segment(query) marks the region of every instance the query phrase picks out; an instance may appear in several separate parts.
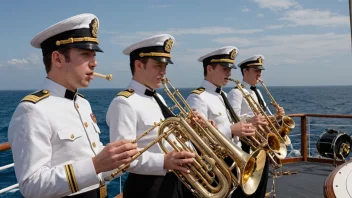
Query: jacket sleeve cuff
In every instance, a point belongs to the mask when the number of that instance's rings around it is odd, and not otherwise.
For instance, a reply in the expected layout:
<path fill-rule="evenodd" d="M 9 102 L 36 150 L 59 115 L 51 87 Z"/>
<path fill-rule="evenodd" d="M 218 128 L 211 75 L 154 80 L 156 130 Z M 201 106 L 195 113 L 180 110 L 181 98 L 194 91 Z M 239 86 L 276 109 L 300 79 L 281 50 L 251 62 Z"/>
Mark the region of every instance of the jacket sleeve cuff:
<path fill-rule="evenodd" d="M 66 175 L 68 179 L 70 188 L 71 188 L 71 191 L 78 191 L 82 189 L 99 183 L 99 178 L 94 167 L 93 162 L 91 158 L 89 158 L 74 163 L 72 164 L 65 165 L 65 169 Z"/>

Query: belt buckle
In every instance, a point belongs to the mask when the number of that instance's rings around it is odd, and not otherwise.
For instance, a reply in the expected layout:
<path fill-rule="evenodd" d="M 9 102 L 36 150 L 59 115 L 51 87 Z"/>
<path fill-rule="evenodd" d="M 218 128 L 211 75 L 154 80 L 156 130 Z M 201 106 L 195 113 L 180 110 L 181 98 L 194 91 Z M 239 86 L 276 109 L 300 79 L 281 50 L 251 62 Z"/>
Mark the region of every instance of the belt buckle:
<path fill-rule="evenodd" d="M 105 184 L 104 184 L 102 185 L 101 185 L 99 189 L 100 193 L 100 198 L 104 198 L 107 197 L 107 188 Z"/>

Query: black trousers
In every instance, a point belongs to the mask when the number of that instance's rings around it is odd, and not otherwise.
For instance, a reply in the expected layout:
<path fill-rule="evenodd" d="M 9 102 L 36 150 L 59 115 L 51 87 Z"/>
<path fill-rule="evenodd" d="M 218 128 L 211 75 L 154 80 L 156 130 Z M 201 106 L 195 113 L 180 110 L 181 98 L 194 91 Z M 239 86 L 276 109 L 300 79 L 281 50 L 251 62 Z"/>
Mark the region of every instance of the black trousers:
<path fill-rule="evenodd" d="M 244 193 L 241 187 L 239 187 L 232 193 L 231 198 L 264 198 L 266 193 L 268 177 L 269 173 L 269 159 L 267 156 L 262 176 L 258 187 L 256 191 L 251 195 L 249 195 L 249 196 Z M 242 150 L 248 153 L 250 153 L 250 147 L 246 144 L 244 142 L 240 142 L 242 143 Z M 238 174 L 234 168 L 232 172 L 236 175 Z"/>
<path fill-rule="evenodd" d="M 128 177 L 125 183 L 123 191 L 123 198 L 139 198 L 141 197 L 146 198 L 183 198 L 183 184 L 174 173 L 168 173 L 164 176 L 142 175 L 131 173 L 129 173 Z"/>
<path fill-rule="evenodd" d="M 68 198 L 100 198 L 100 192 L 99 188 L 92 190 L 79 194 L 71 196 L 67 196 L 63 198 L 65 198 L 67 197 Z"/>

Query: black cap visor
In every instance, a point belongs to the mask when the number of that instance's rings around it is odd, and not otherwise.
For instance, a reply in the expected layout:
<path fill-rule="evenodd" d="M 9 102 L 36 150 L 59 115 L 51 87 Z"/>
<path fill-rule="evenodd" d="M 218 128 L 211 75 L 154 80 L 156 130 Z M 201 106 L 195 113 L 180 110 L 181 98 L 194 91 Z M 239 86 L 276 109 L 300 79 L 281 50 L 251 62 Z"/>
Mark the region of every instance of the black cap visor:
<path fill-rule="evenodd" d="M 173 64 L 173 61 L 172 63 L 171 58 L 165 57 L 150 56 L 149 58 L 150 58 L 163 63 Z"/>

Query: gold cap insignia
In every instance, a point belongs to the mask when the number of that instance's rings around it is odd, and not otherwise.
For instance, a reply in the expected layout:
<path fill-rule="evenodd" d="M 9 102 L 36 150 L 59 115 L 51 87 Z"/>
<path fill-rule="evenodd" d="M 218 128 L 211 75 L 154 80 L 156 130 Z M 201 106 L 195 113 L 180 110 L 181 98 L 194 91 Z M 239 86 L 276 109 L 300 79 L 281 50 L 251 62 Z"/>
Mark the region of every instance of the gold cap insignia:
<path fill-rule="evenodd" d="M 90 24 L 90 27 L 92 36 L 96 38 L 98 33 L 98 21 L 95 17 Z"/>
<path fill-rule="evenodd" d="M 230 59 L 234 60 L 237 53 L 237 52 L 234 48 L 230 53 Z"/>
<path fill-rule="evenodd" d="M 263 62 L 263 61 L 262 57 L 260 57 L 256 60 L 258 60 L 258 63 L 262 64 Z"/>
<path fill-rule="evenodd" d="M 164 49 L 165 51 L 170 53 L 173 45 L 173 40 L 170 38 L 166 40 L 164 44 Z"/>

